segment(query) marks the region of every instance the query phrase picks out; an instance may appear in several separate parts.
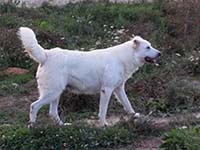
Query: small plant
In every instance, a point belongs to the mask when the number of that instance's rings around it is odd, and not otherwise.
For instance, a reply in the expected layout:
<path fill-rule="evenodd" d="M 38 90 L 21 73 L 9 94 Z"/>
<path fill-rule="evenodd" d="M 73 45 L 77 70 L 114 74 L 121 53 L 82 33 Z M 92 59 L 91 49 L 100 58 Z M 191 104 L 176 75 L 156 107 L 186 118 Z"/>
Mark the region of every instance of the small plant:
<path fill-rule="evenodd" d="M 165 134 L 164 139 L 163 137 L 164 142 L 161 146 L 160 148 L 164 150 L 199 150 L 200 148 L 200 129 L 198 128 L 190 128 L 186 129 L 174 129 L 169 132 Z"/>
<path fill-rule="evenodd" d="M 5 1 L 1 1 L 0 4 L 0 12 L 2 12 L 7 13 L 12 12 L 16 10 L 16 6 L 21 2 L 18 0 L 8 0 L 7 2 Z"/>

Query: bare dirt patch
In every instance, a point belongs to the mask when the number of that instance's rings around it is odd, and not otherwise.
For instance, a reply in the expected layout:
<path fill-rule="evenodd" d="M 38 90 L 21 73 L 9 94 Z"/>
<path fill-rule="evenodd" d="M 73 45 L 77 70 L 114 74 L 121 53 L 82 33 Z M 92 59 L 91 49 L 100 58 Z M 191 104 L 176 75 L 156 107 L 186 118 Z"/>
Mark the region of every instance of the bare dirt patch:
<path fill-rule="evenodd" d="M 182 125 L 190 125 L 191 123 L 198 122 L 200 121 L 200 113 L 198 112 L 196 113 L 180 114 L 176 114 L 170 117 L 159 117 L 143 116 L 139 117 L 141 118 L 136 119 L 131 116 L 126 116 L 128 115 L 122 116 L 112 115 L 107 118 L 108 126 L 113 126 L 122 122 L 125 122 L 134 124 L 138 126 L 139 125 L 145 124 L 151 126 L 151 128 L 159 129 L 160 130 L 167 130 L 174 126 L 175 125 L 181 126 Z M 90 126 L 92 126 L 99 127 L 98 120 L 96 119 L 84 119 L 78 122 L 83 123 L 84 123 Z"/>
<path fill-rule="evenodd" d="M 13 106 L 14 98 L 12 97 L 6 97 L 0 96 L 0 109 L 2 109 L 6 107 L 10 107 Z"/>
<path fill-rule="evenodd" d="M 20 68 L 14 67 L 10 67 L 3 71 L 4 74 L 9 75 L 20 75 L 28 73 L 28 70 Z"/>
<path fill-rule="evenodd" d="M 162 144 L 162 141 L 160 137 L 148 137 L 148 138 L 141 140 L 136 146 L 135 150 L 158 150 L 160 145 Z"/>
<path fill-rule="evenodd" d="M 33 91 L 31 95 L 30 96 L 28 95 L 20 96 L 22 97 L 17 96 L 13 97 L 15 96 L 0 96 L 0 109 L 15 109 L 24 110 L 25 113 L 28 109 L 29 111 L 29 107 L 32 102 L 36 100 L 38 96 L 37 91 Z"/>

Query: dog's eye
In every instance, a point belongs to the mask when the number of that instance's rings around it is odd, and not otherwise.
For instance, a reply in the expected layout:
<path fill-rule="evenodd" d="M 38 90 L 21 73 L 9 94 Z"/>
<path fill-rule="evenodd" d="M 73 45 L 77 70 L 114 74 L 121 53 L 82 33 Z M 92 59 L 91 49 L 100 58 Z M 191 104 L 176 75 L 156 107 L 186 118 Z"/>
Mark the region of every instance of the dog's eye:
<path fill-rule="evenodd" d="M 149 45 L 147 48 L 146 46 L 146 49 L 150 49 Z"/>

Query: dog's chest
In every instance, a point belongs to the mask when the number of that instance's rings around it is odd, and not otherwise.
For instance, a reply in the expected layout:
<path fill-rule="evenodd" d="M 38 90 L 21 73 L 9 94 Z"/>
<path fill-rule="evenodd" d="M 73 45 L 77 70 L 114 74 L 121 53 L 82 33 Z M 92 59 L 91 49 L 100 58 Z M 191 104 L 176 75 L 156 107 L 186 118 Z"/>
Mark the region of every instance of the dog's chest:
<path fill-rule="evenodd" d="M 125 72 L 125 80 L 129 79 L 133 74 L 134 73 L 140 68 L 136 67 L 135 68 L 127 69 Z"/>

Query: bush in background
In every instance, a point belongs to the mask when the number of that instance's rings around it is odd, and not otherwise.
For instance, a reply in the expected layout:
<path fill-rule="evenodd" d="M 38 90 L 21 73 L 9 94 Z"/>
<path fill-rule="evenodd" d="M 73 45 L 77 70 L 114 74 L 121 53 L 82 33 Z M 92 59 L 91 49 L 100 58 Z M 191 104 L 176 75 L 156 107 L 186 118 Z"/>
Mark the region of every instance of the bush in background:
<path fill-rule="evenodd" d="M 182 54 L 189 53 L 187 52 L 197 51 L 199 50 L 200 40 L 200 23 L 199 21 L 200 15 L 199 13 L 200 5 L 199 1 L 195 0 L 185 1 L 179 0 L 175 0 L 177 1 L 169 1 L 166 5 L 166 11 L 168 19 L 168 33 L 170 36 L 170 44 L 176 48 L 176 51 L 181 53 Z"/>

